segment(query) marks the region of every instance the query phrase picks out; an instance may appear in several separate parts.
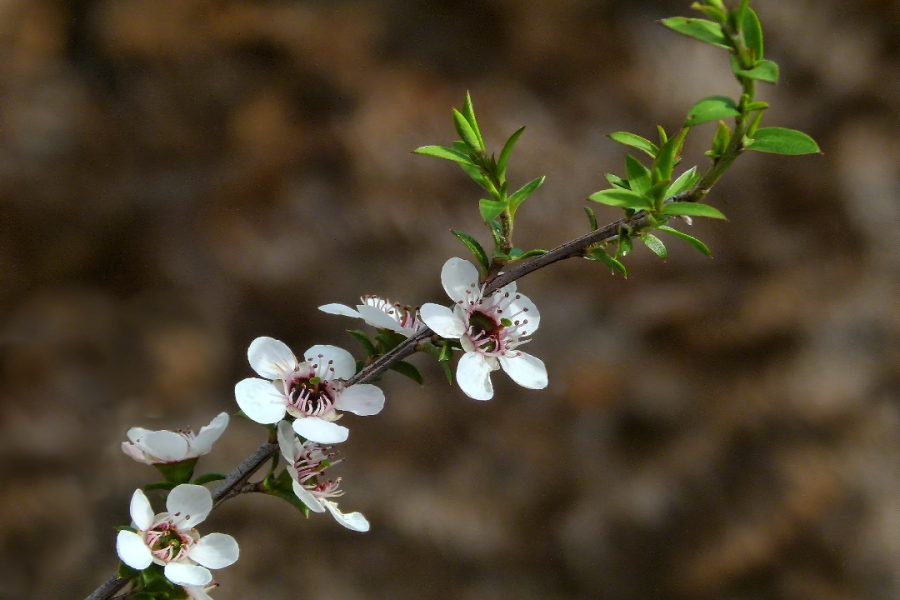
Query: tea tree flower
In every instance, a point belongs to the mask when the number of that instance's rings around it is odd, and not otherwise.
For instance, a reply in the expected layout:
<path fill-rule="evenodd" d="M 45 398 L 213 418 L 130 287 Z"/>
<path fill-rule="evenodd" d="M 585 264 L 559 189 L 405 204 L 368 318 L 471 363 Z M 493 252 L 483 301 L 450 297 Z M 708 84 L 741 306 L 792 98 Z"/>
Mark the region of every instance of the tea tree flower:
<path fill-rule="evenodd" d="M 418 309 L 397 303 L 385 298 L 373 295 L 365 295 L 360 298 L 362 304 L 357 305 L 355 309 L 342 304 L 334 303 L 320 306 L 319 310 L 326 313 L 362 319 L 368 324 L 379 329 L 387 329 L 408 337 L 418 332 L 422 327 Z"/>
<path fill-rule="evenodd" d="M 345 381 L 355 373 L 356 362 L 350 353 L 338 347 L 327 345 L 314 345 L 305 352 L 303 361 L 299 361 L 284 342 L 266 336 L 253 340 L 248 350 L 248 359 L 252 367 L 261 378 L 246 378 L 235 386 L 236 400 L 241 409 L 250 419 L 263 424 L 273 424 L 282 420 L 286 414 L 294 418 L 293 428 L 300 436 L 317 443 L 337 443 L 345 441 L 349 434 L 348 429 L 335 423 L 342 415 L 337 411 L 346 411 L 362 416 L 375 415 L 383 409 L 384 393 L 376 386 L 369 384 L 346 385 Z"/>
<path fill-rule="evenodd" d="M 443 286 L 448 295 L 455 303 L 453 309 L 430 303 L 421 306 L 421 317 L 425 324 L 441 337 L 459 340 L 464 353 L 457 366 L 457 380 L 464 393 L 476 400 L 492 399 L 493 391 L 490 373 L 501 368 L 518 384 L 526 388 L 541 389 L 547 387 L 548 381 L 545 364 L 539 359 L 516 348 L 530 340 L 526 336 L 537 330 L 540 320 L 539 311 L 530 299 L 518 293 L 514 282 L 488 295 L 484 295 L 477 269 L 469 262 L 459 258 L 451 258 L 443 266 L 441 276 Z"/>
<path fill-rule="evenodd" d="M 204 588 L 212 582 L 212 576 L 209 570 L 227 567 L 238 559 L 240 549 L 232 536 L 219 533 L 212 533 L 201 537 L 195 526 L 205 520 L 214 505 L 208 489 L 199 485 L 181 484 L 171 490 L 166 501 L 167 512 L 155 514 L 144 492 L 139 489 L 134 492 L 130 506 L 130 512 L 136 531 L 120 530 L 117 540 L 117 552 L 121 560 L 131 568 L 142 570 L 154 563 L 163 566 L 165 577 L 174 584 Z"/>
<path fill-rule="evenodd" d="M 341 479 L 328 480 L 323 476 L 329 468 L 341 462 L 330 449 L 309 441 L 303 443 L 298 440 L 291 427 L 285 420 L 278 424 L 277 432 L 280 451 L 287 462 L 287 469 L 292 479 L 292 487 L 295 494 L 311 511 L 319 513 L 329 511 L 339 524 L 354 531 L 365 532 L 369 530 L 369 522 L 360 512 L 342 513 L 333 499 L 345 494 L 340 488 Z"/>
<path fill-rule="evenodd" d="M 127 433 L 128 441 L 122 443 L 122 451 L 136 461 L 151 465 L 173 463 L 189 460 L 209 453 L 213 445 L 225 431 L 229 422 L 228 413 L 222 412 L 196 434 L 189 430 L 168 431 L 168 430 L 153 431 L 137 427 L 130 428 Z"/>

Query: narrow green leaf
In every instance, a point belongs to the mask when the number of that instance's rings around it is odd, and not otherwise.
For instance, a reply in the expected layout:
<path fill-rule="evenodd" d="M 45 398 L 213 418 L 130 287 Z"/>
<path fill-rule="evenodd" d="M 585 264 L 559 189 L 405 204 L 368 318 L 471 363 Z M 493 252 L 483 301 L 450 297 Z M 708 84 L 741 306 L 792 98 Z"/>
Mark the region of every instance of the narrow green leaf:
<path fill-rule="evenodd" d="M 680 175 L 677 179 L 670 184 L 666 190 L 663 197 L 666 199 L 690 190 L 697 182 L 700 178 L 696 165 Z"/>
<path fill-rule="evenodd" d="M 489 260 L 484 250 L 477 240 L 465 233 L 460 231 L 451 229 L 451 233 L 465 245 L 474 256 L 481 268 L 483 273 L 487 273 L 489 269 Z"/>
<path fill-rule="evenodd" d="M 707 245 L 699 239 L 666 225 L 660 225 L 657 229 L 680 239 L 686 242 L 703 254 L 709 257 L 712 256 L 711 252 Z"/>
<path fill-rule="evenodd" d="M 684 127 L 675 137 L 670 138 L 663 144 L 657 157 L 654 166 L 658 173 L 658 180 L 664 180 L 671 179 L 672 173 L 674 167 L 689 129 Z"/>
<path fill-rule="evenodd" d="M 759 128 L 755 133 L 752 142 L 746 149 L 760 152 L 787 155 L 800 155 L 822 153 L 818 145 L 811 137 L 804 133 L 796 130 L 778 127 Z"/>
<path fill-rule="evenodd" d="M 779 75 L 779 70 L 778 66 L 775 62 L 767 60 L 761 60 L 753 68 L 745 70 L 740 70 L 736 71 L 736 75 L 773 84 L 777 83 Z"/>
<path fill-rule="evenodd" d="M 619 273 L 622 277 L 627 279 L 627 269 L 624 264 L 608 254 L 604 249 L 599 247 L 591 249 L 587 257 L 590 260 L 601 262 L 607 266 L 611 274 Z"/>
<path fill-rule="evenodd" d="M 406 340 L 406 337 L 401 334 L 388 330 L 380 330 L 378 334 L 376 334 L 375 338 L 378 344 L 380 350 L 379 354 L 383 354 L 393 349 Z"/>
<path fill-rule="evenodd" d="M 682 216 L 703 217 L 716 219 L 727 220 L 724 214 L 714 207 L 706 204 L 687 202 L 672 202 L 664 206 L 662 213 L 667 216 Z"/>
<path fill-rule="evenodd" d="M 592 208 L 588 206 L 584 206 L 584 210 L 588 218 L 592 231 L 596 231 L 599 227 L 597 219 Z"/>
<path fill-rule="evenodd" d="M 509 197 L 509 204 L 511 213 L 515 214 L 519 206 L 532 194 L 541 187 L 545 180 L 545 176 L 541 176 L 529 182 Z"/>
<path fill-rule="evenodd" d="M 452 348 L 449 344 L 445 343 L 440 347 L 440 353 L 438 356 L 438 362 L 448 362 L 452 356 Z"/>
<path fill-rule="evenodd" d="M 218 473 L 209 473 L 196 477 L 192 483 L 196 485 L 201 485 L 215 481 L 225 480 L 228 477 L 224 474 Z"/>
<path fill-rule="evenodd" d="M 625 159 L 625 165 L 630 189 L 638 194 L 645 195 L 649 190 L 651 186 L 651 178 L 649 169 L 642 164 L 637 160 L 628 154 Z"/>
<path fill-rule="evenodd" d="M 648 210 L 652 208 L 652 200 L 646 197 L 629 190 L 609 189 L 594 193 L 588 199 L 592 201 L 610 206 L 622 208 L 631 208 L 641 210 Z"/>
<path fill-rule="evenodd" d="M 547 253 L 548 251 L 544 249 L 533 249 L 519 254 L 514 257 L 516 260 L 520 260 L 542 255 Z"/>
<path fill-rule="evenodd" d="M 461 164 L 469 165 L 473 167 L 475 166 L 467 155 L 452 149 L 434 145 L 429 146 L 423 146 L 416 149 L 414 153 L 425 156 L 428 156 L 452 161 Z"/>
<path fill-rule="evenodd" d="M 483 150 L 485 149 L 485 144 L 476 119 L 470 93 L 467 91 L 462 113 L 468 123 L 476 135 L 479 143 L 479 147 Z"/>
<path fill-rule="evenodd" d="M 704 19 L 680 17 L 674 17 L 661 20 L 661 24 L 670 29 L 678 33 L 698 40 L 711 45 L 728 50 L 731 49 L 721 27 L 718 23 Z"/>
<path fill-rule="evenodd" d="M 649 249 L 661 259 L 665 261 L 668 257 L 667 249 L 661 240 L 655 236 L 649 233 L 641 234 L 641 240 L 648 249 Z"/>
<path fill-rule="evenodd" d="M 722 155 L 726 150 L 730 142 L 731 136 L 731 130 L 723 121 L 719 121 L 716 132 L 713 139 L 710 152 L 708 153 L 711 157 L 716 158 Z"/>
<path fill-rule="evenodd" d="M 606 180 L 614 187 L 627 190 L 630 189 L 628 182 L 625 180 L 612 173 L 606 173 L 605 176 Z"/>
<path fill-rule="evenodd" d="M 508 139 L 502 149 L 497 163 L 498 173 L 500 174 L 501 180 L 505 180 L 508 162 L 512 151 L 518 140 L 525 130 L 524 125 L 514 132 Z"/>
<path fill-rule="evenodd" d="M 665 144 L 668 140 L 668 136 L 663 126 L 661 125 L 657 125 L 657 131 L 660 142 L 659 141 L 660 145 Z"/>
<path fill-rule="evenodd" d="M 702 5 L 698 2 L 694 2 L 689 7 L 700 12 L 706 16 L 721 23 L 727 22 L 727 12 L 722 8 L 714 6 L 706 6 Z"/>
<path fill-rule="evenodd" d="M 479 202 L 479 210 L 483 220 L 489 222 L 496 218 L 506 210 L 506 203 L 498 200 L 481 199 Z"/>
<path fill-rule="evenodd" d="M 632 252 L 632 242 L 630 234 L 626 231 L 620 230 L 617 240 L 617 247 L 616 258 L 626 256 Z"/>
<path fill-rule="evenodd" d="M 376 349 L 366 333 L 360 330 L 346 330 L 363 348 L 369 357 L 373 356 L 377 354 Z"/>
<path fill-rule="evenodd" d="M 285 489 L 281 487 L 278 487 L 267 490 L 265 494 L 280 498 L 288 503 L 309 518 L 310 510 L 296 495 L 291 489 Z"/>
<path fill-rule="evenodd" d="M 730 98 L 722 96 L 711 96 L 703 99 L 696 103 L 689 111 L 685 125 L 691 127 L 701 124 L 737 116 L 741 113 L 735 102 Z"/>
<path fill-rule="evenodd" d="M 398 361 L 389 367 L 393 370 L 411 379 L 421 385 L 424 384 L 424 380 L 418 369 L 411 363 L 404 361 Z"/>
<path fill-rule="evenodd" d="M 159 490 L 171 490 L 180 483 L 172 481 L 168 481 L 166 482 L 157 482 L 144 485 L 142 488 L 144 491 Z"/>
<path fill-rule="evenodd" d="M 744 13 L 742 23 L 742 31 L 745 44 L 748 49 L 752 51 L 752 60 L 757 61 L 764 59 L 763 34 L 761 24 L 757 15 L 753 9 L 748 7 Z"/>
<path fill-rule="evenodd" d="M 448 361 L 442 361 L 438 363 L 448 382 L 452 386 L 453 384 L 454 376 Z"/>
<path fill-rule="evenodd" d="M 643 137 L 633 133 L 622 131 L 607 134 L 609 138 L 616 142 L 643 152 L 653 158 L 655 158 L 658 151 L 657 145 Z"/>
<path fill-rule="evenodd" d="M 457 132 L 460 136 L 461 140 L 470 148 L 474 151 L 479 152 L 484 150 L 477 135 L 462 113 L 456 109 L 452 109 L 454 122 Z"/>

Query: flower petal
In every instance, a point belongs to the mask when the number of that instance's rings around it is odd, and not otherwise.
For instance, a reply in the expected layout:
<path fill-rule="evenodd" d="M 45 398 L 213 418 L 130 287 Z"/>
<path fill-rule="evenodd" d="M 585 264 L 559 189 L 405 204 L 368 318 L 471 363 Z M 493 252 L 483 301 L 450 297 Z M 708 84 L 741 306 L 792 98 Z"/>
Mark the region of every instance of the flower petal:
<path fill-rule="evenodd" d="M 532 335 L 538 328 L 540 321 L 540 313 L 536 305 L 526 296 L 518 294 L 516 298 L 510 303 L 507 312 L 512 320 L 522 323 L 527 320 L 527 323 L 519 327 L 520 335 Z"/>
<path fill-rule="evenodd" d="M 442 268 L 441 275 L 441 281 L 444 288 L 449 297 L 455 302 L 467 299 L 467 291 L 470 295 L 474 291 L 478 296 L 479 282 L 479 273 L 476 267 L 470 262 L 457 257 L 454 257 L 447 260 Z"/>
<path fill-rule="evenodd" d="M 192 600 L 213 600 L 211 596 L 206 593 L 209 588 L 202 586 L 182 585 L 183 588 L 188 597 Z"/>
<path fill-rule="evenodd" d="M 206 426 L 202 427 L 196 436 L 193 441 L 191 451 L 194 456 L 198 456 L 206 454 L 211 450 L 212 446 L 223 434 L 229 423 L 229 415 L 225 412 L 221 412 Z"/>
<path fill-rule="evenodd" d="M 281 454 L 290 465 L 296 462 L 298 441 L 294 431 L 290 423 L 285 420 L 278 422 L 277 431 L 277 437 Z"/>
<path fill-rule="evenodd" d="M 332 345 L 316 345 L 309 348 L 304 354 L 304 360 L 309 363 L 319 365 L 316 371 L 319 376 L 329 380 L 350 378 L 356 372 L 356 361 L 348 351 Z"/>
<path fill-rule="evenodd" d="M 270 337 L 260 337 L 253 340 L 248 349 L 248 360 L 251 366 L 261 377 L 269 379 L 280 379 L 293 372 L 297 365 L 297 359 L 288 346 L 282 342 Z"/>
<path fill-rule="evenodd" d="M 209 570 L 204 567 L 183 562 L 170 562 L 165 566 L 164 571 L 166 578 L 173 583 L 180 585 L 204 586 L 212 581 L 212 575 Z"/>
<path fill-rule="evenodd" d="M 344 411 L 350 412 L 360 416 L 368 416 L 378 414 L 383 408 L 385 401 L 384 393 L 377 386 L 370 384 L 355 384 L 343 390 L 335 402 L 335 408 Z"/>
<path fill-rule="evenodd" d="M 219 533 L 210 533 L 199 540 L 190 549 L 188 553 L 189 558 L 201 565 L 210 569 L 218 569 L 226 567 L 234 563 L 239 558 L 239 548 L 235 539 L 230 535 Z"/>
<path fill-rule="evenodd" d="M 152 562 L 152 554 L 150 549 L 144 541 L 142 536 L 134 532 L 122 530 L 117 534 L 116 548 L 118 556 L 125 564 L 134 569 L 142 570 L 148 567 Z"/>
<path fill-rule="evenodd" d="M 189 445 L 184 436 L 172 431 L 163 430 L 159 431 L 151 431 L 144 435 L 139 442 L 139 446 L 156 462 L 168 463 L 181 461 L 188 457 Z"/>
<path fill-rule="evenodd" d="M 263 424 L 272 424 L 282 419 L 286 411 L 286 400 L 282 393 L 269 381 L 257 378 L 248 378 L 238 382 L 235 387 L 235 397 L 239 406 L 246 416 L 256 422 Z"/>
<path fill-rule="evenodd" d="M 133 495 L 130 504 L 130 515 L 137 528 L 141 530 L 147 530 L 152 526 L 155 515 L 151 505 L 145 494 L 141 489 L 136 489 Z"/>
<path fill-rule="evenodd" d="M 130 441 L 136 443 L 143 437 L 151 431 L 140 427 L 133 427 L 128 430 L 126 435 Z"/>
<path fill-rule="evenodd" d="M 328 444 L 339 443 L 345 441 L 349 435 L 349 430 L 345 427 L 336 424 L 317 417 L 305 417 L 297 418 L 293 423 L 293 428 L 296 433 L 306 439 L 317 443 Z"/>
<path fill-rule="evenodd" d="M 399 321 L 393 318 L 378 308 L 367 305 L 358 305 L 358 309 L 360 316 L 364 319 L 366 323 L 374 327 L 384 329 L 388 329 L 395 332 L 403 334 L 405 330 L 400 326 Z"/>
<path fill-rule="evenodd" d="M 332 303 L 317 307 L 319 310 L 326 313 L 354 318 L 362 318 L 360 314 L 357 311 L 350 307 L 339 303 Z"/>
<path fill-rule="evenodd" d="M 172 489 L 166 500 L 167 511 L 179 531 L 189 530 L 204 520 L 212 509 L 213 503 L 210 491 L 203 486 L 191 484 L 181 484 Z"/>
<path fill-rule="evenodd" d="M 523 387 L 531 389 L 542 389 L 547 387 L 548 383 L 548 377 L 545 365 L 542 360 L 524 352 L 518 351 L 514 351 L 510 356 L 501 356 L 499 359 L 500 364 L 504 371 L 518 384 Z"/>
<path fill-rule="evenodd" d="M 122 442 L 121 448 L 124 453 L 135 461 L 146 464 L 152 464 L 152 462 L 138 446 L 131 442 Z"/>
<path fill-rule="evenodd" d="M 461 338 L 465 331 L 465 325 L 461 318 L 449 308 L 433 303 L 426 303 L 420 309 L 420 317 L 423 322 L 438 335 L 444 338 L 455 339 Z"/>
<path fill-rule="evenodd" d="M 367 532 L 371 526 L 363 514 L 359 512 L 343 513 L 338 509 L 337 505 L 334 501 L 324 500 L 323 503 L 338 523 L 346 528 L 360 532 Z"/>
<path fill-rule="evenodd" d="M 470 397 L 477 400 L 490 400 L 493 395 L 493 389 L 489 374 L 495 369 L 482 355 L 472 352 L 467 352 L 460 358 L 457 368 L 457 381 L 463 392 Z"/>
<path fill-rule="evenodd" d="M 295 480 L 292 482 L 292 487 L 295 494 L 311 511 L 318 513 L 324 512 L 325 508 L 318 498 L 308 490 L 301 485 Z"/>

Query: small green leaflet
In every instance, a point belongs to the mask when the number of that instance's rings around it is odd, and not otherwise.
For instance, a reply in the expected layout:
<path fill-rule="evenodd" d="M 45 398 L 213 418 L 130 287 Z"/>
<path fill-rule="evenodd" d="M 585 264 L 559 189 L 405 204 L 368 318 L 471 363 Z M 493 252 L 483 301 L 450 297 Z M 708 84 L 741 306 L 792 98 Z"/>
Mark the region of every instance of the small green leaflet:
<path fill-rule="evenodd" d="M 597 219 L 595 214 L 591 207 L 585 205 L 584 210 L 588 218 L 592 231 L 596 231 L 599 227 Z"/>
<path fill-rule="evenodd" d="M 700 178 L 696 166 L 695 166 L 681 174 L 678 178 L 669 185 L 664 194 L 664 198 L 667 199 L 687 191 L 691 189 L 697 182 Z"/>
<path fill-rule="evenodd" d="M 369 357 L 373 356 L 377 353 L 374 345 L 366 334 L 360 330 L 347 330 L 347 332 L 357 340 L 366 352 Z"/>
<path fill-rule="evenodd" d="M 642 164 L 638 160 L 627 154 L 625 161 L 626 171 L 628 179 L 629 188 L 633 191 L 641 195 L 645 195 L 650 190 L 651 184 L 651 178 L 649 169 Z"/>
<path fill-rule="evenodd" d="M 751 8 L 747 7 L 744 13 L 742 21 L 742 32 L 745 43 L 748 49 L 752 51 L 754 61 L 758 61 L 764 59 L 763 34 L 761 24 L 755 11 Z"/>
<path fill-rule="evenodd" d="M 612 173 L 606 173 L 605 176 L 606 179 L 611 186 L 616 187 L 622 189 L 630 189 L 627 181 L 623 179 Z"/>
<path fill-rule="evenodd" d="M 487 273 L 489 269 L 489 260 L 482 246 L 471 236 L 463 232 L 451 229 L 451 233 L 465 245 L 475 257 L 483 273 Z"/>
<path fill-rule="evenodd" d="M 610 206 L 621 208 L 631 208 L 639 210 L 648 210 L 652 208 L 652 200 L 648 198 L 629 190 L 612 189 L 597 192 L 589 196 L 589 200 Z"/>
<path fill-rule="evenodd" d="M 192 483 L 197 485 L 201 485 L 215 481 L 223 480 L 227 478 L 226 474 L 216 473 L 209 473 L 196 477 Z"/>
<path fill-rule="evenodd" d="M 618 243 L 616 255 L 616 258 L 627 256 L 632 251 L 632 243 L 630 235 L 626 230 L 620 230 L 618 237 Z"/>
<path fill-rule="evenodd" d="M 466 145 L 474 151 L 483 151 L 484 149 L 481 144 L 481 140 L 467 120 L 460 111 L 453 109 L 453 116 L 456 129 L 462 140 Z"/>
<path fill-rule="evenodd" d="M 767 60 L 761 60 L 752 69 L 734 71 L 736 75 L 773 84 L 777 83 L 779 75 L 779 70 L 778 66 L 775 62 Z"/>
<path fill-rule="evenodd" d="M 398 361 L 389 368 L 409 378 L 421 385 L 424 384 L 424 380 L 418 369 L 410 363 L 405 361 Z"/>
<path fill-rule="evenodd" d="M 543 184 L 545 180 L 545 176 L 541 176 L 526 184 L 509 197 L 509 202 L 510 210 L 514 215 L 520 205 Z"/>
<path fill-rule="evenodd" d="M 778 127 L 759 128 L 753 135 L 753 141 L 746 149 L 760 152 L 787 155 L 800 155 L 822 153 L 818 145 L 811 137 L 804 133 L 796 130 Z"/>
<path fill-rule="evenodd" d="M 667 249 L 661 240 L 655 236 L 649 233 L 646 233 L 640 236 L 641 240 L 648 249 L 649 249 L 661 259 L 666 260 L 668 256 Z"/>
<path fill-rule="evenodd" d="M 657 227 L 657 230 L 665 232 L 686 242 L 703 254 L 709 257 L 712 256 L 711 251 L 705 243 L 698 239 L 685 233 L 675 229 L 667 225 L 662 225 Z"/>
<path fill-rule="evenodd" d="M 609 138 L 616 142 L 643 152 L 652 158 L 655 158 L 659 148 L 651 141 L 639 135 L 628 132 L 621 131 L 608 134 Z"/>
<path fill-rule="evenodd" d="M 730 98 L 722 96 L 713 96 L 702 99 L 698 102 L 689 110 L 687 120 L 685 125 L 691 127 L 708 122 L 721 120 L 739 115 L 740 111 L 734 101 Z"/>
<path fill-rule="evenodd" d="M 664 205 L 662 214 L 668 216 L 682 216 L 703 217 L 716 219 L 727 220 L 724 214 L 714 207 L 706 204 L 687 202 L 674 202 Z"/>
<path fill-rule="evenodd" d="M 731 48 L 719 24 L 705 19 L 681 17 L 674 17 L 661 20 L 661 24 L 670 29 L 680 34 L 696 39 L 700 41 L 723 49 L 730 50 Z"/>
<path fill-rule="evenodd" d="M 485 150 L 485 144 L 476 119 L 470 93 L 467 91 L 462 113 L 477 137 L 480 149 Z"/>
<path fill-rule="evenodd" d="M 506 210 L 507 205 L 503 201 L 484 199 L 479 200 L 479 210 L 483 220 L 489 222 L 496 218 Z"/>
<path fill-rule="evenodd" d="M 662 146 L 658 155 L 654 163 L 654 167 L 658 175 L 658 181 L 671 179 L 672 172 L 689 129 L 683 127 L 678 134 L 674 137 L 669 138 Z"/>
<path fill-rule="evenodd" d="M 500 154 L 497 165 L 498 172 L 502 181 L 506 179 L 506 172 L 509 159 L 512 151 L 519 138 L 525 130 L 524 126 L 514 132 L 506 142 L 503 147 Z"/>
<path fill-rule="evenodd" d="M 461 152 L 440 146 L 434 145 L 418 147 L 413 153 L 425 156 L 429 156 L 439 158 L 474 167 L 475 166 L 471 161 L 468 156 Z"/>
<path fill-rule="evenodd" d="M 607 266 L 611 274 L 619 273 L 622 277 L 627 279 L 627 268 L 618 260 L 610 255 L 602 248 L 592 248 L 587 257 L 590 260 L 601 262 Z"/>

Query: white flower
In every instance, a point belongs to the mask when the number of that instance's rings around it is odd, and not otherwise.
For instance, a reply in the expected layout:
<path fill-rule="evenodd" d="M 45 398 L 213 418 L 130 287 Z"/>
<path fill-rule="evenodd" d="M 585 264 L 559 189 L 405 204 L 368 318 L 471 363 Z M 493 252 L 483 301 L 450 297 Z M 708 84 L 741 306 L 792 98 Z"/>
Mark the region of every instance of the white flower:
<path fill-rule="evenodd" d="M 379 329 L 387 329 L 408 337 L 417 333 L 423 326 L 419 316 L 418 309 L 408 306 L 393 302 L 389 299 L 383 298 L 373 295 L 367 295 L 360 298 L 362 304 L 357 305 L 355 310 L 348 306 L 336 303 L 327 304 L 319 307 L 319 310 L 326 313 L 363 319 L 367 324 Z"/>
<path fill-rule="evenodd" d="M 430 303 L 421 306 L 421 317 L 425 324 L 442 338 L 459 339 L 464 353 L 457 366 L 457 380 L 464 393 L 477 400 L 488 400 L 494 395 L 489 373 L 501 367 L 518 385 L 533 389 L 544 389 L 548 383 L 546 368 L 541 360 L 516 348 L 530 340 L 525 337 L 537 330 L 540 320 L 539 311 L 530 299 L 518 293 L 514 282 L 484 297 L 477 270 L 470 262 L 458 258 L 451 258 L 443 266 L 441 276 L 443 287 L 451 299 L 456 303 L 453 309 Z"/>
<path fill-rule="evenodd" d="M 344 492 L 340 488 L 341 478 L 333 480 L 325 479 L 324 474 L 329 468 L 341 462 L 330 449 L 313 442 L 300 443 L 287 421 L 281 421 L 278 425 L 277 433 L 280 450 L 288 464 L 287 469 L 293 480 L 292 488 L 295 494 L 311 511 L 318 513 L 329 511 L 339 524 L 354 531 L 365 532 L 369 530 L 369 522 L 360 512 L 342 513 L 333 498 L 342 496 Z"/>
<path fill-rule="evenodd" d="M 335 346 L 323 345 L 312 346 L 304 354 L 302 363 L 283 342 L 267 337 L 260 337 L 253 341 L 248 350 L 248 359 L 252 367 L 262 378 L 246 378 L 235 386 L 236 400 L 241 409 L 250 419 L 263 424 L 273 424 L 283 419 L 286 413 L 294 417 L 293 426 L 296 433 L 311 441 L 322 443 L 336 443 L 345 441 L 349 433 L 348 429 L 335 423 L 341 416 L 338 411 L 347 411 L 362 416 L 375 415 L 383 409 L 384 393 L 376 386 L 369 384 L 345 385 L 344 381 L 355 373 L 356 362 L 349 352 Z"/>
<path fill-rule="evenodd" d="M 122 449 L 125 454 L 137 461 L 147 464 L 157 464 L 174 463 L 198 457 L 209 453 L 213 445 L 224 432 L 229 422 L 229 415 L 224 412 L 216 416 L 208 425 L 201 428 L 198 435 L 189 430 L 167 431 L 169 430 L 152 431 L 137 427 L 130 428 L 127 433 L 128 441 L 122 443 Z"/>
<path fill-rule="evenodd" d="M 127 566 L 141 571 L 153 563 L 163 566 L 166 578 L 177 585 L 205 587 L 213 581 L 209 570 L 227 567 L 238 559 L 240 549 L 232 536 L 219 533 L 212 533 L 201 537 L 194 526 L 205 520 L 214 505 L 208 488 L 196 485 L 181 484 L 171 490 L 166 501 L 167 512 L 154 515 L 151 505 L 142 490 L 138 489 L 133 494 L 130 506 L 130 514 L 137 532 L 123 530 L 119 532 L 117 540 L 117 554 Z"/>

